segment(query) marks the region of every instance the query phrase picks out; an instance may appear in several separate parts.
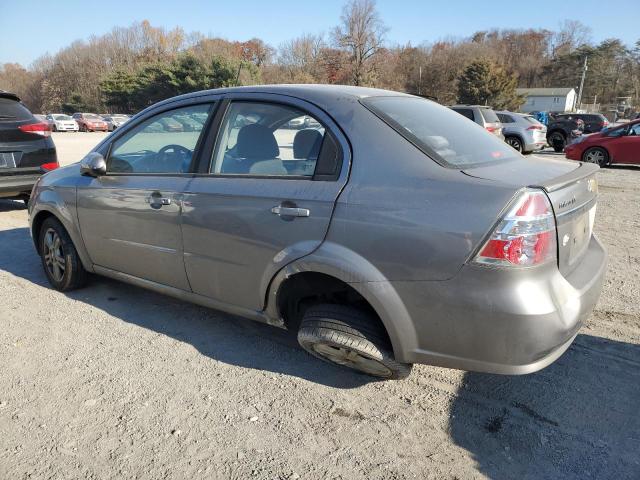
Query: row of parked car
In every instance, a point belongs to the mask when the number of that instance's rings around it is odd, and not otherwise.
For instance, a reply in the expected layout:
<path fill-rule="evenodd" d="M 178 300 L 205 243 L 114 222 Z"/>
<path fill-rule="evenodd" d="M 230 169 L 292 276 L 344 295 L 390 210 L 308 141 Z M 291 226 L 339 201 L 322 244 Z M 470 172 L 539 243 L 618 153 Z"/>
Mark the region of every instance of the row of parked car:
<path fill-rule="evenodd" d="M 108 114 L 100 115 L 92 113 L 82 113 L 78 112 L 71 116 L 59 113 L 53 113 L 45 115 L 33 115 L 39 120 L 49 125 L 51 130 L 55 132 L 74 132 L 81 131 L 85 132 L 106 131 L 113 131 L 125 123 L 130 119 L 130 115 L 120 114 Z"/>
<path fill-rule="evenodd" d="M 596 133 L 608 127 L 609 123 L 604 115 L 600 114 L 572 113 L 549 113 L 546 125 L 538 120 L 534 115 L 518 113 L 507 111 L 494 111 L 490 106 L 474 105 L 455 105 L 450 108 L 482 126 L 488 131 L 502 139 L 511 146 L 523 154 L 527 154 L 545 148 L 548 144 L 557 152 L 563 152 L 565 147 L 584 134 Z"/>

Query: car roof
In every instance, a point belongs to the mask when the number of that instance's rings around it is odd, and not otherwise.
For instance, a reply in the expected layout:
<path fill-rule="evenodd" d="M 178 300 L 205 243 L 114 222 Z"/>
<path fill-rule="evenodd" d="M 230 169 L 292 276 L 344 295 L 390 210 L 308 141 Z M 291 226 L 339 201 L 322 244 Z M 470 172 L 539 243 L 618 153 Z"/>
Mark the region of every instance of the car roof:
<path fill-rule="evenodd" d="M 333 104 L 349 99 L 356 100 L 371 97 L 396 96 L 420 98 L 409 94 L 387 90 L 373 88 L 342 85 L 310 84 L 275 84 L 273 85 L 261 85 L 223 88 L 199 91 L 186 94 L 159 102 L 156 106 L 175 101 L 188 99 L 208 95 L 236 93 L 257 93 L 278 94 L 303 99 L 322 107 L 329 107 Z"/>

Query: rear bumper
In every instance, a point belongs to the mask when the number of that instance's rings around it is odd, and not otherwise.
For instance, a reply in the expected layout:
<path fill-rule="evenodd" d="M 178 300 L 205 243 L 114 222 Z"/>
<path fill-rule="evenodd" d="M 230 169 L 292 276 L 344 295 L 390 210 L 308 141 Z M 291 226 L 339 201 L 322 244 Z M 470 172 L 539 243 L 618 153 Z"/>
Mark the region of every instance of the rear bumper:
<path fill-rule="evenodd" d="M 406 362 L 423 363 L 466 370 L 503 374 L 526 374 L 542 369 L 557 359 L 571 344 L 581 326 L 591 313 L 599 297 L 606 268 L 606 251 L 593 235 L 586 254 L 576 269 L 565 278 L 554 264 L 533 269 L 522 269 L 512 272 L 501 269 L 467 265 L 453 279 L 442 282 L 392 282 L 413 321 L 418 347 L 412 351 L 395 352 L 398 359 Z"/>
<path fill-rule="evenodd" d="M 0 176 L 0 198 L 5 198 L 18 196 L 25 193 L 30 193 L 35 182 L 40 178 L 41 174 L 29 174 L 27 175 L 20 175 Z"/>

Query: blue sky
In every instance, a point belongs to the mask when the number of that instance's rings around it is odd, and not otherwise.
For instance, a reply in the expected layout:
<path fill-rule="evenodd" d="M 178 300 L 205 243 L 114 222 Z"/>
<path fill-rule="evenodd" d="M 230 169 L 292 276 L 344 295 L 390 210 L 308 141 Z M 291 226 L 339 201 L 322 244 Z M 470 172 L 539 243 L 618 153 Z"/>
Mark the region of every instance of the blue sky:
<path fill-rule="evenodd" d="M 147 19 L 155 26 L 173 27 L 181 25 L 187 32 L 196 31 L 233 40 L 243 40 L 253 37 L 261 38 L 273 46 L 304 33 L 329 32 L 338 22 L 344 0 L 238 0 L 234 1 L 198 0 L 156 1 L 146 0 L 112 0 L 101 2 L 30 0 L 0 0 L 0 63 L 15 62 L 27 65 L 39 56 L 47 52 L 53 53 L 75 40 L 107 32 L 114 26 L 126 26 L 135 21 Z M 618 37 L 631 46 L 640 38 L 640 14 L 629 9 L 627 16 L 616 13 L 604 14 L 605 0 L 557 1 L 538 0 L 531 2 L 493 0 L 489 2 L 467 0 L 431 1 L 407 0 L 378 0 L 378 8 L 384 21 L 390 29 L 387 35 L 390 44 L 410 42 L 414 44 L 451 37 L 465 37 L 476 31 L 492 28 L 538 28 L 557 29 L 563 19 L 577 19 L 592 28 L 595 42 L 611 37 Z M 610 4 L 621 6 L 625 2 Z"/>

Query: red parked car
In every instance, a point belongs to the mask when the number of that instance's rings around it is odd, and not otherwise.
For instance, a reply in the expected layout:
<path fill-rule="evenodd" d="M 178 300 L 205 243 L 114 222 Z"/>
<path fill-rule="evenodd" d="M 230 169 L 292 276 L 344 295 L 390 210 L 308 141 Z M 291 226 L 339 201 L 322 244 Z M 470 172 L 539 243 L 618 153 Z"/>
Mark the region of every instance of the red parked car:
<path fill-rule="evenodd" d="M 92 113 L 74 113 L 73 118 L 79 126 L 79 130 L 83 132 L 96 131 L 108 131 L 108 125 L 101 117 L 96 114 Z"/>
<path fill-rule="evenodd" d="M 640 164 L 640 119 L 631 122 L 604 130 L 600 132 L 581 136 L 565 148 L 565 154 L 568 159 L 600 164 L 601 168 L 611 163 L 632 164 Z"/>

